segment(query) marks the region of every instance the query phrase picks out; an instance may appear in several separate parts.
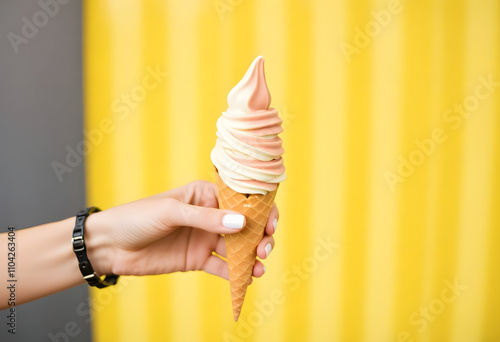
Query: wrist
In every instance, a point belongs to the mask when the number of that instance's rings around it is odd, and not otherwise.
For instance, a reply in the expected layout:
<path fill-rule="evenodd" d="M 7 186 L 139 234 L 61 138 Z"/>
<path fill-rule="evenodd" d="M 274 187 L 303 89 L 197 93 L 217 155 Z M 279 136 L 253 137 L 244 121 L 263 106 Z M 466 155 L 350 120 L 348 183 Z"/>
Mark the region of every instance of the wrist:
<path fill-rule="evenodd" d="M 88 258 L 95 272 L 100 276 L 110 274 L 112 273 L 113 265 L 113 246 L 111 236 L 111 228 L 104 223 L 102 212 L 97 212 L 89 215 L 85 223 L 85 236 L 84 236 L 87 253 Z"/>

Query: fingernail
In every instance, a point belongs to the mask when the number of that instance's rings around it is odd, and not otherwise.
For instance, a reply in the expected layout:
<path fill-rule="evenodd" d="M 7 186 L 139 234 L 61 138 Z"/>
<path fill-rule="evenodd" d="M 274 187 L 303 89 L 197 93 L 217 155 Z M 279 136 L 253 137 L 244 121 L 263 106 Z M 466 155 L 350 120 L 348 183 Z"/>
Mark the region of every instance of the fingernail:
<path fill-rule="evenodd" d="M 264 265 L 263 264 L 263 268 L 264 274 L 266 271 L 266 269 Z"/>
<path fill-rule="evenodd" d="M 272 247 L 270 243 L 268 243 L 265 247 L 266 255 L 266 259 L 270 253 L 272 249 Z"/>
<path fill-rule="evenodd" d="M 276 217 L 273 221 L 274 231 L 275 232 L 276 232 L 277 226 L 277 219 Z"/>
<path fill-rule="evenodd" d="M 234 229 L 238 229 L 242 228 L 244 224 L 245 218 L 243 215 L 237 214 L 226 214 L 223 218 L 222 223 L 225 228 Z"/>

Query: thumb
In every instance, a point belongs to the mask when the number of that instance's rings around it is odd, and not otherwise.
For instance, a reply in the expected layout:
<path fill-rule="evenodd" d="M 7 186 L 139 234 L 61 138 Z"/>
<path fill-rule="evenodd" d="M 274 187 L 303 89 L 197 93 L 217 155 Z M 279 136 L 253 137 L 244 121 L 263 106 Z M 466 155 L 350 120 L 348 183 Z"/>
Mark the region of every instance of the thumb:
<path fill-rule="evenodd" d="M 171 216 L 169 220 L 174 226 L 187 226 L 202 229 L 211 232 L 221 234 L 229 234 L 237 232 L 245 226 L 246 222 L 245 216 L 233 211 L 223 210 L 199 206 L 191 205 L 179 201 L 175 201 Z"/>

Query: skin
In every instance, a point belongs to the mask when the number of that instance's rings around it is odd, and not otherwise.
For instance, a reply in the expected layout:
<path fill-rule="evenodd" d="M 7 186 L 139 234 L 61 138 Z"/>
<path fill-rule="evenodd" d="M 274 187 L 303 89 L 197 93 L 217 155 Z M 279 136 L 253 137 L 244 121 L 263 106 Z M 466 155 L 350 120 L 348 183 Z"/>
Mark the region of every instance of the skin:
<path fill-rule="evenodd" d="M 204 271 L 228 280 L 228 268 L 225 260 L 226 252 L 223 234 L 233 234 L 241 229 L 223 228 L 222 221 L 225 214 L 237 214 L 231 211 L 218 209 L 216 184 L 204 181 L 196 181 L 184 186 L 146 198 L 92 214 L 88 217 L 85 227 L 85 241 L 89 260 L 98 275 L 111 274 L 139 276 L 191 271 Z M 85 282 L 79 270 L 76 258 L 72 250 L 71 237 L 75 222 L 75 216 L 64 220 L 35 227 L 16 231 L 16 306 Z M 257 249 L 257 254 L 260 259 L 266 259 L 265 247 L 269 242 L 274 248 L 274 230 L 273 221 L 280 217 L 275 204 L 271 211 L 266 227 L 265 234 Z M 0 309 L 7 309 L 9 293 L 6 286 L 0 286 Z M 0 261 L 0 281 L 7 285 L 7 260 Z M 8 236 L 4 232 L 0 237 L 0 250 L 6 259 Z M 253 277 L 261 277 L 264 273 L 263 263 L 257 260 L 253 270 Z"/>

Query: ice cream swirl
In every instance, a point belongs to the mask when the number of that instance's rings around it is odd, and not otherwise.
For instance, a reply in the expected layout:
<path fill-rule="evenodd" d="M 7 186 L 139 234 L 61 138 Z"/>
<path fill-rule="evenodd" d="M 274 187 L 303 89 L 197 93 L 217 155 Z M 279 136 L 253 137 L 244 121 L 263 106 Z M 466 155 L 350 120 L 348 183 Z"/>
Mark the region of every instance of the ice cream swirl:
<path fill-rule="evenodd" d="M 277 185 L 286 178 L 282 155 L 284 151 L 282 145 L 282 139 L 277 135 L 283 131 L 281 126 L 282 122 L 276 109 L 270 107 L 271 97 L 265 80 L 263 56 L 259 56 L 255 59 L 243 78 L 230 92 L 228 96 L 228 108 L 217 121 L 217 139 L 216 144 L 211 154 L 212 161 L 218 171 L 221 178 L 229 187 L 238 192 L 246 194 L 265 194 L 276 189 Z"/>

